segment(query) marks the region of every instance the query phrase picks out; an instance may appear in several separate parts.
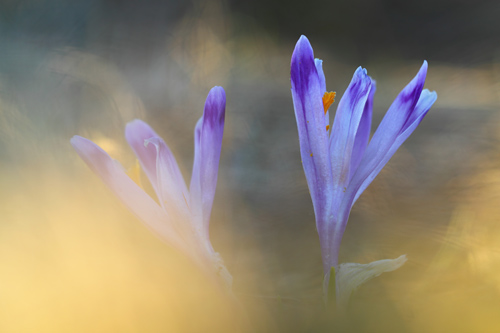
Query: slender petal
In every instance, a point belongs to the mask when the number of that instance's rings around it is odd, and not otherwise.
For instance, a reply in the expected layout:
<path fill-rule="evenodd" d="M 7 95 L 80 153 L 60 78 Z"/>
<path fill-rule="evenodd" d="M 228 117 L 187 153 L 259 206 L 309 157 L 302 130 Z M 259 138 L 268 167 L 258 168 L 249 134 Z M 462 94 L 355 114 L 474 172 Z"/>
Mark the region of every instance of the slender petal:
<path fill-rule="evenodd" d="M 365 69 L 359 67 L 356 71 L 351 82 L 339 103 L 332 129 L 332 135 L 330 141 L 330 157 L 332 165 L 333 180 L 336 186 L 336 200 L 342 196 L 345 191 L 349 181 L 351 162 L 351 158 L 357 153 L 353 151 L 355 145 L 355 141 L 359 126 L 371 88 L 372 82 Z"/>
<path fill-rule="evenodd" d="M 161 138 L 157 137 L 153 137 L 146 140 L 144 145 L 146 149 L 151 144 L 155 147 L 157 152 L 156 163 L 156 171 L 157 187 L 159 190 L 159 199 L 162 205 L 172 218 L 177 218 L 186 221 L 190 219 L 189 206 L 188 207 L 189 194 L 183 178 L 175 158 L 169 148 Z"/>
<path fill-rule="evenodd" d="M 323 62 L 321 59 L 314 59 L 315 63 L 315 66 L 317 71 L 320 84 L 321 95 L 323 98 L 324 93 L 327 91 L 326 88 L 326 80 L 322 66 Z M 325 117 L 325 123 L 324 125 L 325 127 L 330 124 L 329 117 L 329 112 L 330 111 L 326 110 Z"/>
<path fill-rule="evenodd" d="M 135 120 L 127 124 L 125 131 L 126 138 L 139 160 L 143 168 L 158 196 L 158 200 L 165 209 L 173 214 L 182 213 L 183 216 L 187 216 L 188 207 L 186 207 L 189 200 L 189 194 L 186 185 L 174 156 L 169 148 L 165 143 L 148 124 L 140 120 Z M 181 212 L 175 212 L 171 211 L 176 207 L 180 207 Z M 171 207 L 167 208 L 166 204 Z"/>
<path fill-rule="evenodd" d="M 437 98 L 436 93 L 431 93 L 426 90 L 422 91 L 425 80 L 427 68 L 427 62 L 424 62 L 419 72 L 416 76 L 401 92 L 391 106 L 379 126 L 368 146 L 358 169 L 351 182 L 349 192 L 354 191 L 354 202 L 380 171 L 399 147 L 413 131 L 420 122 Z M 410 128 L 411 132 L 407 132 Z"/>
<path fill-rule="evenodd" d="M 328 151 L 328 135 L 325 128 L 325 119 L 322 99 L 324 91 L 315 63 L 312 47 L 305 36 L 301 36 L 292 55 L 291 66 L 291 80 L 293 101 L 298 130 L 302 162 L 313 203 L 316 219 L 317 228 L 320 235 L 327 234 L 325 229 L 331 215 L 331 207 L 329 198 L 333 195 L 333 181 L 330 161 Z"/>
<path fill-rule="evenodd" d="M 371 89 L 372 81 L 363 68 L 359 67 L 355 72 L 352 80 L 340 102 L 337 110 L 330 140 L 330 156 L 332 168 L 334 192 L 333 196 L 329 198 L 333 213 L 328 222 L 328 228 L 319 234 L 322 251 L 324 273 L 328 274 L 331 268 L 338 265 L 338 256 L 341 240 L 347 223 L 348 215 L 343 215 L 341 207 L 350 179 L 350 169 L 354 158 L 359 158 L 356 144 L 360 145 L 369 136 L 369 121 L 362 115 L 370 115 L 371 109 L 365 112 Z"/>
<path fill-rule="evenodd" d="M 423 119 L 437 98 L 437 94 L 424 89 L 416 106 L 414 111 L 400 134 L 396 138 L 393 143 L 378 164 L 364 180 L 358 188 L 354 201 L 354 203 L 357 199 L 373 180 L 387 163 L 397 150 L 416 128 Z M 357 186 L 357 182 L 353 180 L 353 187 Z"/>
<path fill-rule="evenodd" d="M 371 147 L 366 152 L 367 158 L 371 160 L 380 155 L 380 151 L 383 151 L 392 144 L 395 138 L 402 130 L 413 112 L 422 92 L 425 81 L 428 66 L 425 60 L 416 76 L 412 80 L 400 93 L 392 104 L 381 122 L 370 143 Z"/>
<path fill-rule="evenodd" d="M 188 239 L 183 239 L 183 233 L 178 230 L 172 222 L 170 218 L 161 207 L 130 178 L 128 177 L 123 168 L 118 162 L 114 160 L 103 150 L 91 141 L 79 136 L 75 136 L 71 139 L 71 143 L 79 155 L 91 169 L 95 173 L 100 177 L 103 181 L 132 212 L 150 229 L 160 237 L 175 247 L 188 254 L 193 254 L 192 242 Z"/>
<path fill-rule="evenodd" d="M 336 226 L 332 236 L 333 242 L 331 252 L 333 257 L 338 256 L 339 249 L 342 237 L 345 230 L 351 209 L 354 203 L 361 194 L 373 180 L 401 145 L 408 137 L 418 125 L 437 98 L 437 95 L 426 90 L 422 91 L 422 87 L 425 80 L 426 62 L 417 75 L 403 90 L 393 104 L 382 121 L 367 148 L 357 170 L 353 176 L 344 194 L 336 216 Z M 412 103 L 411 98 L 418 98 L 418 102 Z M 329 270 L 324 265 L 325 273 Z M 413 108 L 409 111 L 405 107 Z"/>
<path fill-rule="evenodd" d="M 321 59 L 316 59 L 318 58 L 314 59 L 315 65 L 317 71 L 320 84 L 320 88 L 322 92 L 322 93 L 326 92 L 326 79 L 323 70 L 322 66 L 323 62 Z"/>
<path fill-rule="evenodd" d="M 367 100 L 365 104 L 364 110 L 359 124 L 355 139 L 351 161 L 350 170 L 350 175 L 349 180 L 351 180 L 360 163 L 366 149 L 369 139 L 371 127 L 373 104 L 373 100 L 376 89 L 376 82 L 372 79 L 371 87 L 369 95 Z"/>
<path fill-rule="evenodd" d="M 156 193 L 159 199 L 161 192 L 158 186 L 156 165 L 157 155 L 157 151 L 154 145 L 145 146 L 145 141 L 154 137 L 159 137 L 155 131 L 147 124 L 141 120 L 135 119 L 127 124 L 125 130 L 125 136 L 127 141 L 132 148 Z"/>
<path fill-rule="evenodd" d="M 195 226 L 200 234 L 208 241 L 208 233 L 209 221 L 216 188 L 223 133 L 225 118 L 226 97 L 223 87 L 214 87 L 210 91 L 207 97 L 203 115 L 198 122 L 195 128 L 195 150 L 192 177 L 190 187 L 190 206 Z"/>

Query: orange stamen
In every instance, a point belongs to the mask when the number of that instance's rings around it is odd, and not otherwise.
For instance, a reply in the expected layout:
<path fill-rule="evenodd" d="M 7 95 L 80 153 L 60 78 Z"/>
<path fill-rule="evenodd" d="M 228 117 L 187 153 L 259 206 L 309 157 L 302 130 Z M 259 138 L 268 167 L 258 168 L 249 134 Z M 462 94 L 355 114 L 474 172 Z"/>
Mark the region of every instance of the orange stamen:
<path fill-rule="evenodd" d="M 326 125 L 326 131 L 328 131 L 330 127 L 329 125 Z"/>
<path fill-rule="evenodd" d="M 325 92 L 325 93 L 322 99 L 325 113 L 326 114 L 329 108 L 334 102 L 335 96 L 336 96 L 336 92 Z"/>

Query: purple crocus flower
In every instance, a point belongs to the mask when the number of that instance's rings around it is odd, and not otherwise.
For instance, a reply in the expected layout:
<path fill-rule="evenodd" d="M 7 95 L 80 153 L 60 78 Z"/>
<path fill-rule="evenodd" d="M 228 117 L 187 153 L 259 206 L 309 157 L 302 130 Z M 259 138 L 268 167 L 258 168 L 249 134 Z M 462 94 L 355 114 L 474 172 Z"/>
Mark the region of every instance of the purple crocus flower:
<path fill-rule="evenodd" d="M 322 61 L 314 58 L 313 50 L 306 36 L 301 36 L 296 45 L 291 60 L 291 88 L 299 136 L 302 162 L 313 204 L 320 241 L 326 287 L 332 267 L 337 271 L 337 281 L 339 266 L 338 259 L 339 249 L 351 209 L 355 202 L 397 150 L 419 124 L 437 98 L 436 93 L 423 89 L 428 65 L 425 61 L 416 76 L 401 92 L 390 107 L 371 140 L 369 140 L 372 114 L 373 99 L 375 91 L 375 81 L 368 76 L 366 70 L 360 67 L 355 72 L 351 82 L 339 103 L 331 131 L 328 109 L 333 102 L 334 93 L 327 93 L 325 78 L 322 68 Z"/>
<path fill-rule="evenodd" d="M 184 253 L 203 269 L 212 278 L 218 276 L 230 290 L 232 280 L 219 255 L 214 250 L 209 239 L 209 221 L 216 188 L 224 125 L 226 99 L 223 87 L 214 87 L 208 94 L 202 116 L 197 123 L 194 131 L 195 143 L 194 159 L 191 182 L 188 189 L 171 150 L 149 125 L 140 120 L 135 120 L 127 124 L 125 131 L 126 139 L 134 151 L 157 196 L 157 201 L 150 197 L 127 173 L 122 166 L 98 146 L 86 138 L 75 136 L 70 140 L 79 155 L 86 163 L 136 216 L 150 229 L 176 249 Z"/>

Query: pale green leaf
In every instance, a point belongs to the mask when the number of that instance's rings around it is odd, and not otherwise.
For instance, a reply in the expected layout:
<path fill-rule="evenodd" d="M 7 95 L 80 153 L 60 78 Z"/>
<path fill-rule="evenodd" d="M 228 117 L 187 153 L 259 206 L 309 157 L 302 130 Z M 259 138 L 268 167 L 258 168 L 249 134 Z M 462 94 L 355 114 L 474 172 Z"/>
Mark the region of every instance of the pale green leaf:
<path fill-rule="evenodd" d="M 375 261 L 368 264 L 348 263 L 340 264 L 337 270 L 335 279 L 336 283 L 336 294 L 337 306 L 341 308 L 345 308 L 349 301 L 351 294 L 361 285 L 385 272 L 389 272 L 397 269 L 403 265 L 407 260 L 406 255 L 403 255 L 395 259 L 387 259 Z"/>

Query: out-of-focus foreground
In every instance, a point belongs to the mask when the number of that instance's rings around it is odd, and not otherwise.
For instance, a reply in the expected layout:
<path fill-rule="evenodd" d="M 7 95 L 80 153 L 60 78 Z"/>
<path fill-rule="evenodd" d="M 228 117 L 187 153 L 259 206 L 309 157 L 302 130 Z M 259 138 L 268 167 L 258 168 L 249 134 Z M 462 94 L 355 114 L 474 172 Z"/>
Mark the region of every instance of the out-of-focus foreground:
<path fill-rule="evenodd" d="M 313 1 L 308 9 L 291 0 L 288 9 L 262 2 L 210 1 L 133 2 L 77 1 L 69 3 L 54 1 L 10 1 L 1 4 L 0 70 L 0 332 L 157 332 L 319 331 L 333 328 L 356 332 L 497 332 L 500 328 L 500 126 L 500 60 L 497 41 L 500 4 L 484 1 L 470 8 L 444 0 L 428 8 L 398 5 L 390 1 L 329 2 Z M 340 317 L 323 311 L 321 296 L 322 268 L 313 210 L 301 164 L 289 82 L 289 63 L 294 44 L 302 32 L 315 44 L 316 56 L 323 59 L 328 88 L 341 96 L 357 66 L 362 65 L 377 82 L 372 132 L 397 94 L 415 74 L 424 58 L 430 62 L 426 88 L 438 92 L 438 100 L 422 123 L 355 205 L 342 243 L 340 261 L 365 263 L 406 254 L 410 260 L 400 269 L 371 280 L 353 295 L 348 311 Z M 194 125 L 202 113 L 205 96 L 213 85 L 223 85 L 227 94 L 226 122 L 217 190 L 211 221 L 211 241 L 233 275 L 237 304 L 215 291 L 183 257 L 144 228 L 84 164 L 70 146 L 69 139 L 76 134 L 92 139 L 128 168 L 136 162 L 123 136 L 125 123 L 137 117 L 146 120 L 162 136 L 174 152 L 187 180 L 191 172 Z"/>

